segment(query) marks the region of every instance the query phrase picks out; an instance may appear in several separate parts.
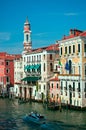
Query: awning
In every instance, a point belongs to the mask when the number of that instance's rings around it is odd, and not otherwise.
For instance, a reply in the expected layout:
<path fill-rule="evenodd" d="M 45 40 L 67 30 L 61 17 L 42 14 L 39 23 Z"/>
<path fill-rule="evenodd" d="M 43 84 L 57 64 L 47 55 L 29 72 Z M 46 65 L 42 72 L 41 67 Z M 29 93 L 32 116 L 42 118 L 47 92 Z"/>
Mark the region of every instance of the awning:
<path fill-rule="evenodd" d="M 24 70 L 29 69 L 30 69 L 30 66 L 28 65 L 26 66 L 25 66 Z"/>
<path fill-rule="evenodd" d="M 41 65 L 42 64 L 38 64 L 34 65 L 29 65 L 25 66 L 24 70 L 25 68 L 25 70 L 30 69 L 38 69 Z"/>
<path fill-rule="evenodd" d="M 30 76 L 32 77 L 26 77 L 21 80 L 22 81 L 36 81 L 40 79 L 42 77 L 34 77 Z"/>
<path fill-rule="evenodd" d="M 30 69 L 34 69 L 34 66 L 36 65 L 30 65 Z"/>
<path fill-rule="evenodd" d="M 38 64 L 34 66 L 34 69 L 38 69 L 41 65 L 42 64 Z"/>

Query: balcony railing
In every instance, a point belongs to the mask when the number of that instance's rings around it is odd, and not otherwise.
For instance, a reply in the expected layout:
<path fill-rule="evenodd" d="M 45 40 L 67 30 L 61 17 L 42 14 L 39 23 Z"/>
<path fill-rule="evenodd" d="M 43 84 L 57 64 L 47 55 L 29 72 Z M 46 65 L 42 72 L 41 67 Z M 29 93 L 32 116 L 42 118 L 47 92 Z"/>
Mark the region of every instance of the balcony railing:
<path fill-rule="evenodd" d="M 41 74 L 41 72 L 25 72 L 27 76 L 33 76 L 31 75 L 40 76 Z"/>

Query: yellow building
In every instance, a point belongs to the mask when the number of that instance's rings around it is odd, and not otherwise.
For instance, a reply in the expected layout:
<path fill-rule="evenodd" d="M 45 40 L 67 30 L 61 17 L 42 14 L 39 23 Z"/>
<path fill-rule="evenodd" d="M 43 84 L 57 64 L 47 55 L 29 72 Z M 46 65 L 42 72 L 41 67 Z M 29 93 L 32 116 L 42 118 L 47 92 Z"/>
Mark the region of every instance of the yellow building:
<path fill-rule="evenodd" d="M 61 102 L 65 104 L 68 104 L 72 106 L 82 107 L 86 107 L 86 32 L 84 31 L 85 32 L 76 29 L 70 30 L 70 35 L 68 36 L 64 36 L 62 40 L 58 41 L 60 53 L 60 61 L 62 65 L 61 65 L 59 77 L 58 78 L 60 79 L 60 83 L 61 93 L 60 92 L 61 98 Z"/>

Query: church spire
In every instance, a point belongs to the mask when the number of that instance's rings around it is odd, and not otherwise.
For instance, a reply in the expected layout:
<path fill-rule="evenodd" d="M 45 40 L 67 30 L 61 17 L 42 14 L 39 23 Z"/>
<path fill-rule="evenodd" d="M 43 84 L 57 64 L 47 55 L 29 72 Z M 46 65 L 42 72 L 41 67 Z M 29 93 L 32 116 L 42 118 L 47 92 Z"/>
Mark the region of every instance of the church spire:
<path fill-rule="evenodd" d="M 29 23 L 28 19 L 28 15 L 26 18 L 26 23 Z"/>

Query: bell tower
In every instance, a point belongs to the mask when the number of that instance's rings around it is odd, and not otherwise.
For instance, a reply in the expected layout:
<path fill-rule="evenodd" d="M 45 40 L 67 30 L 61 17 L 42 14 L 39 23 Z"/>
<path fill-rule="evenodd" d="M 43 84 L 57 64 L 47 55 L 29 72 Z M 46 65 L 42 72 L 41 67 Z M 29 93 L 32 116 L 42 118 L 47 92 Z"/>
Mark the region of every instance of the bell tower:
<path fill-rule="evenodd" d="M 31 51 L 32 47 L 31 35 L 30 24 L 28 20 L 28 18 L 26 18 L 26 22 L 24 24 L 24 32 L 23 30 L 24 34 L 24 39 L 23 46 L 24 44 L 24 49 L 23 53 L 27 53 L 27 52 Z"/>

